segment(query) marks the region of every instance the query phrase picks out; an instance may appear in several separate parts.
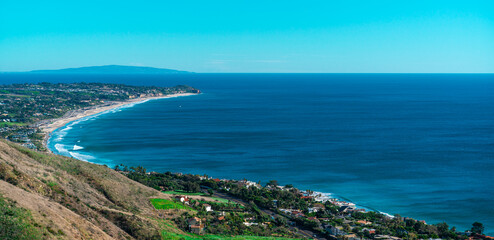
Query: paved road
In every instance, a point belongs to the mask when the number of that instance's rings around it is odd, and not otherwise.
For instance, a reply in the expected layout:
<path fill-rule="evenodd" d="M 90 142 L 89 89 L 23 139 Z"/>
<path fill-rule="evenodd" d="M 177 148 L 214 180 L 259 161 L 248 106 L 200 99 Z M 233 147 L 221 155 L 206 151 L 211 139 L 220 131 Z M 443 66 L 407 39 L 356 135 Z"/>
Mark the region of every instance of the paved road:
<path fill-rule="evenodd" d="M 296 226 L 289 225 L 289 228 L 293 231 L 303 236 L 304 238 L 325 240 L 325 238 L 323 238 L 313 237 L 316 235 L 313 232 L 308 230 L 302 229 Z M 245 205 L 245 206 L 249 205 L 249 204 L 241 199 L 236 198 L 224 193 L 216 192 L 212 196 L 223 198 L 239 204 Z M 261 211 L 270 216 L 274 218 L 279 217 L 284 217 L 270 210 L 259 208 Z"/>

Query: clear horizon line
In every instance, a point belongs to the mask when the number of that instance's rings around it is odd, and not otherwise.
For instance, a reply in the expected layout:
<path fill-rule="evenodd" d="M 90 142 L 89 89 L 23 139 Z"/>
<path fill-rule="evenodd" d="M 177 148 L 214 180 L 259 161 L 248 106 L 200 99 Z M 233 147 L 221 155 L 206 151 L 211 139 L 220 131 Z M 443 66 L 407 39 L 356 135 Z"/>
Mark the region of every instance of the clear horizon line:
<path fill-rule="evenodd" d="M 123 74 L 148 75 L 178 75 L 199 74 L 494 74 L 494 72 L 196 72 L 184 70 L 176 70 L 187 72 L 185 73 L 120 73 Z M 7 74 L 11 73 L 20 74 L 77 74 L 81 75 L 102 74 L 120 74 L 118 73 L 67 73 L 61 72 L 57 73 L 56 70 L 45 70 L 48 71 L 54 71 L 52 72 L 34 72 L 37 71 L 46 71 L 44 70 L 30 70 L 28 71 L 0 71 L 0 74 Z"/>

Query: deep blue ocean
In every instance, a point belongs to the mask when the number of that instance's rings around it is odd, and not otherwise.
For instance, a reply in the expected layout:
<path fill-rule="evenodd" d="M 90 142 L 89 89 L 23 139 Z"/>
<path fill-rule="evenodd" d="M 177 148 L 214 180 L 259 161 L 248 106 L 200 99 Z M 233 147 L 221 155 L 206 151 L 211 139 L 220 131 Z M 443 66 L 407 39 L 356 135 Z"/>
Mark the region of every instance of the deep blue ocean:
<path fill-rule="evenodd" d="M 131 166 L 142 165 L 149 170 L 204 174 L 219 178 L 246 179 L 265 182 L 275 179 L 281 184 L 292 184 L 298 188 L 330 193 L 370 209 L 411 217 L 433 223 L 445 221 L 461 230 L 467 230 L 475 220 L 484 223 L 487 233 L 494 234 L 494 74 L 208 74 L 162 75 L 60 75 L 0 74 L 1 83 L 22 82 L 104 82 L 166 86 L 185 84 L 201 89 L 202 95 L 148 101 L 77 121 L 54 132 L 48 146 L 55 152 L 92 162 L 113 166 L 120 163 Z"/>

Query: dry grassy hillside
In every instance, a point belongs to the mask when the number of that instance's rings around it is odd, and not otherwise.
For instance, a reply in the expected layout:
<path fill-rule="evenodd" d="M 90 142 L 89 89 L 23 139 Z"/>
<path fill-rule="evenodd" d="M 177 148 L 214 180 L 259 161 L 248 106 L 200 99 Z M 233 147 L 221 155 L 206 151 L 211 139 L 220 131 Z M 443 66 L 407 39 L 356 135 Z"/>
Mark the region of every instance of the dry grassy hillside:
<path fill-rule="evenodd" d="M 129 179 L 122 175 L 106 167 L 52 154 L 45 154 L 32 151 L 1 139 L 0 147 L 0 208 L 15 217 L 15 214 L 24 214 L 20 224 L 25 224 L 28 233 L 23 233 L 35 237 L 53 239 L 161 239 L 160 230 L 160 224 L 157 220 L 158 214 L 149 201 L 150 197 L 168 198 L 159 192 Z M 8 231 L 7 227 L 3 227 L 0 231 Z M 0 221 L 7 221 L 0 217 Z"/>

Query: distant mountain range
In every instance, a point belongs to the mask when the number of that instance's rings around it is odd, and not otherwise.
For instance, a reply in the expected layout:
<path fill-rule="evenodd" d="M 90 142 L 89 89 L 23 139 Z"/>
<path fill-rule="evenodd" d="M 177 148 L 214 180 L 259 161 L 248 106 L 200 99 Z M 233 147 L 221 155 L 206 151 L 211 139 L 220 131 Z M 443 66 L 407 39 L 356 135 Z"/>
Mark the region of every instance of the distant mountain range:
<path fill-rule="evenodd" d="M 94 66 L 74 68 L 69 68 L 54 70 L 35 70 L 27 72 L 29 73 L 67 73 L 90 74 L 178 74 L 191 73 L 193 72 L 181 71 L 177 70 L 160 68 L 148 67 L 131 66 L 113 65 L 106 65 L 104 66 Z"/>

